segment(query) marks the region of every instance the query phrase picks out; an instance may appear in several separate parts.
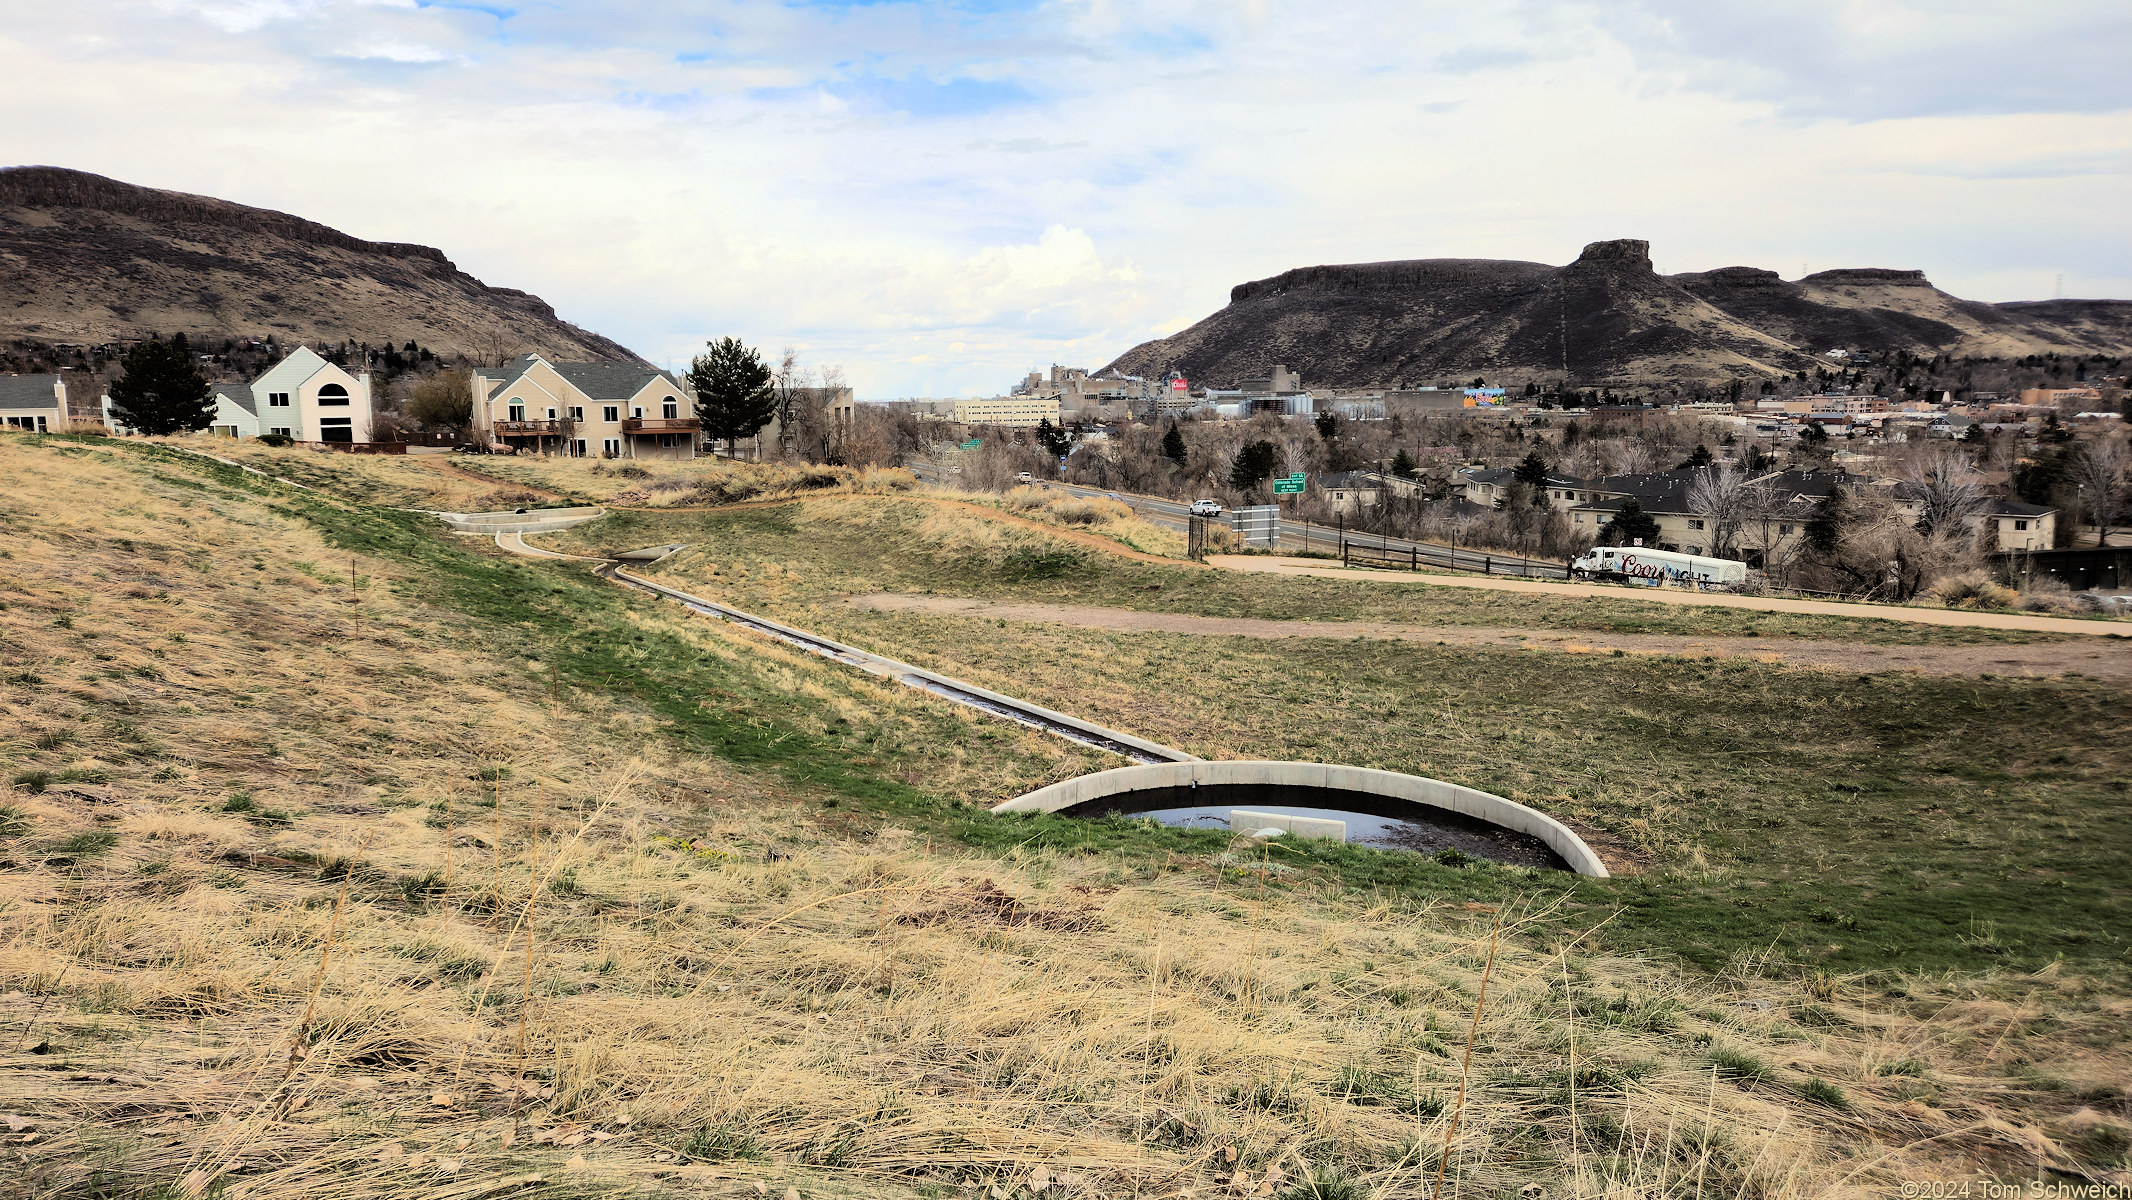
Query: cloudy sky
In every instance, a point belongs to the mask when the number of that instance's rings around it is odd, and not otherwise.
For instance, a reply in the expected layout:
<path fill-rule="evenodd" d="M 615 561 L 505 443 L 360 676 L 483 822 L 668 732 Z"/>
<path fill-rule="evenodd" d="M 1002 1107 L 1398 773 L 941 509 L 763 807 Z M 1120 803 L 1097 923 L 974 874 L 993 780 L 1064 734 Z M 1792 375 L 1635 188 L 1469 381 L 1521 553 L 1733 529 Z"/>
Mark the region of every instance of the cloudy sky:
<path fill-rule="evenodd" d="M 432 243 L 486 282 L 535 291 L 571 319 L 665 362 L 722 333 L 842 366 L 863 396 L 986 394 L 1052 361 L 1097 368 L 1135 343 L 1178 330 L 1223 304 L 1233 283 L 1315 263 L 1444 256 L 1568 261 L 1591 239 L 1647 237 L 1662 272 L 1757 264 L 1788 276 L 1839 266 L 1918 267 L 1959 296 L 2004 301 L 2064 295 L 2132 297 L 2132 18 L 2122 0 L 1864 0 L 1433 3 L 1428 0 L 969 0 L 965 3 L 576 0 L 0 0 L 0 162 L 53 164 L 290 211 L 371 239 Z"/>

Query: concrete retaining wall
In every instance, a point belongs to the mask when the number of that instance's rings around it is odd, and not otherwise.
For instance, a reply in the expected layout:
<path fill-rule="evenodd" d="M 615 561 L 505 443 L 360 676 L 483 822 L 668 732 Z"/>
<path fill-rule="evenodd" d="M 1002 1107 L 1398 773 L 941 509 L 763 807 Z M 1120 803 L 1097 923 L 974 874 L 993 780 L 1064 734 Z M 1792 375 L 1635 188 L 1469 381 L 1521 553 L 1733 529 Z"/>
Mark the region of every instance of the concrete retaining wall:
<path fill-rule="evenodd" d="M 1087 802 L 1136 791 L 1199 785 L 1252 785 L 1328 789 L 1388 797 L 1455 812 L 1540 839 L 1578 874 L 1603 878 L 1610 874 L 1599 857 L 1574 833 L 1555 819 L 1509 799 L 1450 783 L 1381 770 L 1340 765 L 1281 761 L 1192 761 L 1121 768 L 1065 780 L 997 805 L 992 812 L 1055 812 Z"/>
<path fill-rule="evenodd" d="M 530 509 L 524 512 L 499 512 L 468 514 L 440 513 L 440 517 L 457 532 L 492 534 L 503 532 L 531 533 L 565 529 L 603 516 L 605 509 L 597 507 Z"/>

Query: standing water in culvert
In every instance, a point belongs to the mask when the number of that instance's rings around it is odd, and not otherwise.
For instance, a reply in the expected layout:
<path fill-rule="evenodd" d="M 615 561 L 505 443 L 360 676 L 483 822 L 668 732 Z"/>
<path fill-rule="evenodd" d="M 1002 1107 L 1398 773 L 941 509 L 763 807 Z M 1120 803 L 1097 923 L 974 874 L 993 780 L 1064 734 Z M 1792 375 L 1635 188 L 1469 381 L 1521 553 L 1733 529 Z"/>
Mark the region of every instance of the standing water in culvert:
<path fill-rule="evenodd" d="M 1538 869 L 1567 870 L 1564 860 L 1538 838 L 1451 811 L 1360 792 L 1317 788 L 1254 784 L 1212 784 L 1199 786 L 1139 790 L 1060 809 L 1063 816 L 1088 817 L 1115 815 L 1149 817 L 1169 826 L 1229 829 L 1231 812 L 1240 809 L 1286 816 L 1314 817 L 1344 822 L 1348 842 L 1433 855 L 1452 850 L 1477 858 Z"/>

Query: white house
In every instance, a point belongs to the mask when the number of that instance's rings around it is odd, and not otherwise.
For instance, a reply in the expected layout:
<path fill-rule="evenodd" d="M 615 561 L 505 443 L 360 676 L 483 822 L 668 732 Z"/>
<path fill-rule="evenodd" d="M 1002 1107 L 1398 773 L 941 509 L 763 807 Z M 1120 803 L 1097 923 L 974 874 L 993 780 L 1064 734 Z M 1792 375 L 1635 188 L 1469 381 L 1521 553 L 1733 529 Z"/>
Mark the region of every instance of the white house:
<path fill-rule="evenodd" d="M 210 431 L 223 437 L 250 438 L 265 434 L 280 434 L 302 442 L 368 442 L 373 414 L 370 375 L 353 376 L 307 347 L 300 346 L 251 383 L 217 383 L 212 388 L 217 407 Z"/>
<path fill-rule="evenodd" d="M 473 372 L 473 438 L 512 449 L 581 457 L 694 459 L 702 423 L 693 415 L 694 393 L 668 373 L 638 362 L 550 362 L 536 354 L 526 354 L 503 368 Z"/>
<path fill-rule="evenodd" d="M 20 375 L 0 375 L 0 427 L 37 432 L 62 432 L 67 426 L 65 389 L 62 376 L 56 374 Z"/>

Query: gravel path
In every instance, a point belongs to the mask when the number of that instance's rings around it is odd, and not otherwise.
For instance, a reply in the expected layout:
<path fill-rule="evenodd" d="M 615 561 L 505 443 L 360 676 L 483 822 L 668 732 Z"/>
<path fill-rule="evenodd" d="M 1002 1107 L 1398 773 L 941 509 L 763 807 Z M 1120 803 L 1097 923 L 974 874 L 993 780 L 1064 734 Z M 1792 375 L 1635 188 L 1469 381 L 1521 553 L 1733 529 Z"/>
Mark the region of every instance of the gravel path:
<path fill-rule="evenodd" d="M 1087 606 L 995 602 L 951 597 L 877 593 L 848 598 L 849 605 L 873 611 L 952 615 L 1128 632 L 1154 632 L 1262 638 L 1372 638 L 1606 655 L 1617 649 L 1629 654 L 1731 657 L 1855 672 L 1908 671 L 1941 676 L 2056 676 L 2071 672 L 2103 679 L 2132 680 L 2132 642 L 2067 642 L 2012 646 L 1882 646 L 1768 637 L 1700 637 L 1459 626 L 1430 626 L 1364 621 L 1296 621 L 1157 613 Z"/>

